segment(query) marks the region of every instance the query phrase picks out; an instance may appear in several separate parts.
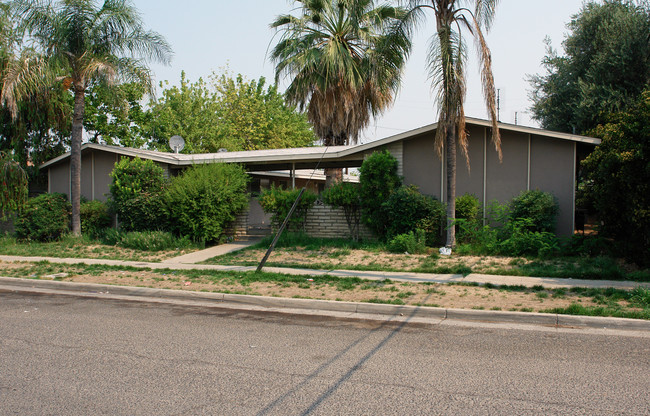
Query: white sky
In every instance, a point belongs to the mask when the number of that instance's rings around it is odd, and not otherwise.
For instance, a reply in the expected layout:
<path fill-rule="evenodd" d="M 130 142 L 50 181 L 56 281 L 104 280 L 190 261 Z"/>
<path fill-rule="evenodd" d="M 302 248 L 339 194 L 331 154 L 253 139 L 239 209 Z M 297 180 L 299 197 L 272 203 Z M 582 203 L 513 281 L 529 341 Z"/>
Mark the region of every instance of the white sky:
<path fill-rule="evenodd" d="M 169 41 L 175 53 L 171 66 L 151 65 L 157 80 L 167 80 L 172 84 L 178 84 L 181 71 L 185 70 L 189 79 L 194 81 L 228 65 L 232 72 L 241 74 L 252 80 L 264 75 L 270 84 L 274 78 L 274 66 L 267 58 L 267 51 L 275 32 L 268 27 L 277 15 L 290 12 L 294 8 L 292 0 L 256 0 L 245 2 L 226 0 L 133 0 L 141 14 L 147 28 L 157 31 Z M 492 30 L 486 38 L 493 54 L 493 69 L 496 85 L 501 91 L 500 121 L 514 123 L 518 111 L 518 124 L 536 126 L 527 112 L 531 104 L 528 98 L 529 85 L 525 75 L 543 72 L 540 64 L 545 52 L 543 40 L 547 35 L 551 37 L 554 47 L 559 49 L 567 31 L 566 24 L 581 8 L 583 0 L 500 0 Z M 360 137 L 360 142 L 367 142 L 436 122 L 436 111 L 425 64 L 428 40 L 433 33 L 433 21 L 429 18 L 430 23 L 422 27 L 414 42 L 414 49 L 406 68 L 401 90 L 392 108 L 374 122 Z M 467 116 L 486 118 L 473 45 L 467 74 L 468 88 L 465 110 Z M 286 86 L 286 80 L 280 87 Z"/>

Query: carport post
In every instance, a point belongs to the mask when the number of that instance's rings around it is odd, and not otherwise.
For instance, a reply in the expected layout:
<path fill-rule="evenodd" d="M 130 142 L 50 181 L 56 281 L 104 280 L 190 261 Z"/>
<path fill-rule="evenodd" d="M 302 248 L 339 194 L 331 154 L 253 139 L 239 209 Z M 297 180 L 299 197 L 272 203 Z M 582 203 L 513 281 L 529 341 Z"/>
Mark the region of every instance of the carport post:
<path fill-rule="evenodd" d="M 291 173 L 292 189 L 295 189 L 295 175 L 296 177 L 295 163 L 292 163 Z"/>

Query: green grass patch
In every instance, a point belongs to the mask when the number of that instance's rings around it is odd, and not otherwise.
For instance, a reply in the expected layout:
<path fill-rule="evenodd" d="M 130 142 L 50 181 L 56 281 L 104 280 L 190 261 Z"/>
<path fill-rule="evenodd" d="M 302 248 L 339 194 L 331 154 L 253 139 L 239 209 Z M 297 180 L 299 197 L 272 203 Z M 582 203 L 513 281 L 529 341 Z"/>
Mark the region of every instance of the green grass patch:
<path fill-rule="evenodd" d="M 594 306 L 584 306 L 577 303 L 573 303 L 568 308 L 555 308 L 542 310 L 543 313 L 550 313 L 570 315 L 595 316 L 608 317 L 616 317 L 636 319 L 650 319 L 650 309 L 639 310 L 641 311 L 635 310 L 624 309 L 620 307 Z"/>
<path fill-rule="evenodd" d="M 574 279 L 593 280 L 626 280 L 642 282 L 650 282 L 650 270 L 625 271 L 615 259 L 609 257 L 599 256 L 590 258 L 580 257 L 573 257 L 557 258 L 550 260 L 537 259 L 525 264 L 520 262 L 515 263 L 511 262 L 512 267 L 508 269 L 502 268 L 490 268 L 489 274 L 506 275 L 512 275 L 536 277 L 570 278 Z"/>
<path fill-rule="evenodd" d="M 108 244 L 101 240 L 96 240 L 86 236 L 75 236 L 70 234 L 63 236 L 60 240 L 50 242 L 18 241 L 14 238 L 7 235 L 0 237 L 0 254 L 8 255 L 34 257 L 79 258 L 90 258 L 141 261 L 160 261 L 148 259 L 161 251 L 170 252 L 170 256 L 179 255 L 182 250 L 200 248 L 200 245 L 192 243 L 185 239 L 177 239 L 168 233 L 153 232 L 145 233 L 122 233 L 112 230 L 106 232 L 112 234 L 116 239 L 109 239 Z"/>

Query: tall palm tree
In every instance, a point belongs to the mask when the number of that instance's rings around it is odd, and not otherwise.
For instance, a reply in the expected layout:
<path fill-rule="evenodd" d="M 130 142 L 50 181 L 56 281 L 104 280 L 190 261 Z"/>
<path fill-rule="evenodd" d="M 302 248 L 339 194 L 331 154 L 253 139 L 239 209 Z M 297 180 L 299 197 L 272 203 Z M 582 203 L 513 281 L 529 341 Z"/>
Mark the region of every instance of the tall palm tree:
<path fill-rule="evenodd" d="M 326 146 L 351 144 L 357 141 L 359 132 L 368 125 L 370 119 L 381 113 L 392 103 L 394 95 L 398 90 L 403 67 L 411 45 L 408 37 L 399 24 L 406 15 L 405 9 L 388 5 L 375 6 L 375 0 L 295 0 L 300 6 L 300 16 L 284 15 L 278 17 L 270 26 L 282 32 L 280 40 L 271 53 L 271 58 L 276 64 L 276 83 L 282 75 L 292 79 L 286 93 L 287 100 L 299 106 L 301 110 L 305 109 L 317 135 Z M 340 170 L 336 173 L 328 171 L 328 185 L 333 181 L 333 174 L 340 177 Z"/>
<path fill-rule="evenodd" d="M 3 84 L 2 99 L 10 108 L 15 109 L 17 99 L 37 80 L 39 84 L 61 81 L 65 87 L 71 89 L 74 95 L 74 103 L 71 138 L 71 180 L 72 232 L 80 235 L 81 145 L 82 141 L 85 93 L 90 84 L 94 82 L 112 85 L 118 82 L 141 82 L 152 92 L 151 76 L 146 64 L 147 59 L 168 63 L 171 57 L 171 48 L 164 38 L 152 31 L 145 31 L 138 12 L 127 0 L 107 0 L 99 7 L 94 0 L 61 0 L 55 1 L 15 0 L 12 5 L 22 28 L 42 53 L 44 58 L 25 59 L 8 71 Z"/>
<path fill-rule="evenodd" d="M 456 170 L 456 150 L 459 145 L 469 167 L 469 160 L 464 103 L 466 91 L 465 77 L 466 45 L 463 35 L 466 33 L 475 39 L 480 64 L 483 92 L 488 113 L 492 122 L 491 137 L 501 161 L 501 141 L 498 127 L 496 97 L 491 55 L 483 33 L 489 29 L 494 15 L 498 0 L 407 0 L 409 4 L 409 13 L 405 20 L 407 32 L 411 32 L 426 16 L 427 12 L 434 12 L 437 34 L 431 38 L 430 50 L 428 61 L 433 86 L 437 93 L 438 107 L 438 124 L 435 140 L 439 153 L 445 152 L 447 185 L 447 232 L 446 247 L 455 247 L 455 226 Z"/>

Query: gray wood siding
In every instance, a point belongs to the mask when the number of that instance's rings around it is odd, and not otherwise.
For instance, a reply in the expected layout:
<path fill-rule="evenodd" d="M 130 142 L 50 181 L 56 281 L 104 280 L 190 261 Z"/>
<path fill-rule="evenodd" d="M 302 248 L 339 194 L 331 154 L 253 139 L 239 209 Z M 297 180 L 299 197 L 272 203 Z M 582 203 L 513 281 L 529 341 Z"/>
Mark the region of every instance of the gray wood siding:
<path fill-rule="evenodd" d="M 470 129 L 468 139 L 468 151 L 470 164 L 468 169 L 466 158 L 459 147 L 457 150 L 456 195 L 461 196 L 467 193 L 476 196 L 481 202 L 483 199 L 483 190 L 484 142 L 484 129 L 480 127 Z M 446 191 L 446 173 L 445 175 L 445 193 Z"/>
<path fill-rule="evenodd" d="M 403 141 L 403 169 L 404 183 L 408 185 L 417 185 L 422 193 L 428 195 L 441 199 L 440 189 L 441 179 L 441 160 L 435 148 L 433 134 L 427 134 Z"/>
<path fill-rule="evenodd" d="M 58 164 L 49 168 L 49 182 L 48 191 L 51 193 L 62 193 L 69 196 L 70 190 L 70 180 L 69 163 L 61 163 L 63 164 Z"/>
<path fill-rule="evenodd" d="M 528 135 L 521 133 L 502 131 L 501 136 L 502 162 L 499 162 L 498 155 L 488 138 L 487 158 L 486 163 L 487 180 L 486 199 L 488 203 L 494 199 L 502 203 L 507 202 L 522 191 L 527 189 L 528 165 Z"/>
<path fill-rule="evenodd" d="M 574 193 L 574 143 L 546 137 L 533 136 L 531 140 L 531 188 L 552 193 L 558 200 L 560 207 L 556 232 L 560 235 L 571 235 L 573 231 L 574 207 L 573 197 Z"/>

